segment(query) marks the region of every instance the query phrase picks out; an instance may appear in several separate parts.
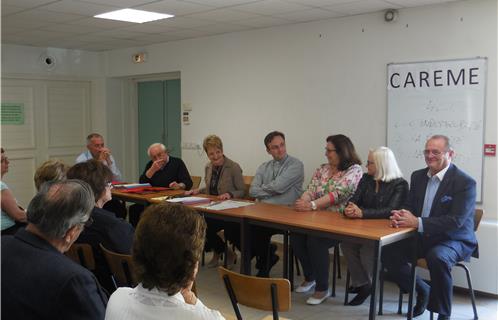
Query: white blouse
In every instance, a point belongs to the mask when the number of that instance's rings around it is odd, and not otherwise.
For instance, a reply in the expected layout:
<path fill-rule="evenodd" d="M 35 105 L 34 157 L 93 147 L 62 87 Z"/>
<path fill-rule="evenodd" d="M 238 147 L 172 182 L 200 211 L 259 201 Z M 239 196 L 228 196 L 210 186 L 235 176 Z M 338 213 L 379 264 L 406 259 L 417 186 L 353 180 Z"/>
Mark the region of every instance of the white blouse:
<path fill-rule="evenodd" d="M 116 290 L 111 296 L 108 303 L 106 311 L 105 319 L 114 320 L 142 319 L 147 320 L 183 319 L 202 320 L 219 320 L 224 318 L 219 311 L 208 309 L 198 298 L 195 305 L 187 304 L 180 292 L 174 295 L 170 296 L 165 292 L 160 291 L 155 288 L 151 290 L 146 289 L 140 284 L 133 288 L 123 287 Z"/>

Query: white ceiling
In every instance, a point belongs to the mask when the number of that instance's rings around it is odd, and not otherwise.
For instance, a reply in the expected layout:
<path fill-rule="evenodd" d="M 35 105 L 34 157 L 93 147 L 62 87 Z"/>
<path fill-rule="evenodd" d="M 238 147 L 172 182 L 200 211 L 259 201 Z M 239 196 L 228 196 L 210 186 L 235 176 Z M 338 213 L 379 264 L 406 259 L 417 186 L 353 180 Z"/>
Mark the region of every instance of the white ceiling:
<path fill-rule="evenodd" d="M 396 9 L 454 1 L 456 0 L 1 0 L 1 44 L 14 44 L 45 47 L 72 48 L 93 51 L 101 51 L 122 48 L 140 46 L 171 41 L 266 27 L 320 20 L 385 10 L 391 8 Z M 93 18 L 94 15 L 124 8 L 132 8 L 174 14 L 174 18 L 139 24 Z"/>

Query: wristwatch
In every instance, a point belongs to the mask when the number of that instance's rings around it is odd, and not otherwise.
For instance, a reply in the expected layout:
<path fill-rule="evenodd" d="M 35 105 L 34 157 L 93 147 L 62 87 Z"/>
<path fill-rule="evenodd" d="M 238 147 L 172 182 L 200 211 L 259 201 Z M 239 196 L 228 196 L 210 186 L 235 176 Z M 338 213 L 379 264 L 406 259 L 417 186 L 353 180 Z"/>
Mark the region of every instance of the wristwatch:
<path fill-rule="evenodd" d="M 309 202 L 311 203 L 311 207 L 313 211 L 316 211 L 317 210 L 317 206 L 315 202 L 313 201 Z"/>

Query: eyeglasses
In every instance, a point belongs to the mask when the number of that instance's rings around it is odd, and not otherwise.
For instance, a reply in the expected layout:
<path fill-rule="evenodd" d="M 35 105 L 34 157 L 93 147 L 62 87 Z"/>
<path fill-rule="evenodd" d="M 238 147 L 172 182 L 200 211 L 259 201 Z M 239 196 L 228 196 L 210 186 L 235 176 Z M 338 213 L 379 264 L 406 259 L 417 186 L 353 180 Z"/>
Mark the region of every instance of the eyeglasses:
<path fill-rule="evenodd" d="M 331 149 L 325 148 L 326 152 L 329 153 L 334 152 L 337 150 L 335 149 Z"/>
<path fill-rule="evenodd" d="M 422 151 L 425 156 L 429 156 L 431 154 L 435 156 L 439 156 L 445 152 L 446 152 L 445 150 L 444 152 L 436 149 L 428 150 L 430 149 L 426 149 Z"/>

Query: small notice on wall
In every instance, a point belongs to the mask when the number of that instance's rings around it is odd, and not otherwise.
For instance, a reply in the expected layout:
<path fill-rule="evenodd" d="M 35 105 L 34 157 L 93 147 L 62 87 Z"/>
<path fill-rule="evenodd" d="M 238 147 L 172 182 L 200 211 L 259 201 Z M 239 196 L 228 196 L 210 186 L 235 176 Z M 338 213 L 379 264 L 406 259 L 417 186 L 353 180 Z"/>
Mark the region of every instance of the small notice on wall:
<path fill-rule="evenodd" d="M 1 103 L 1 125 L 24 125 L 24 105 L 21 103 Z"/>

